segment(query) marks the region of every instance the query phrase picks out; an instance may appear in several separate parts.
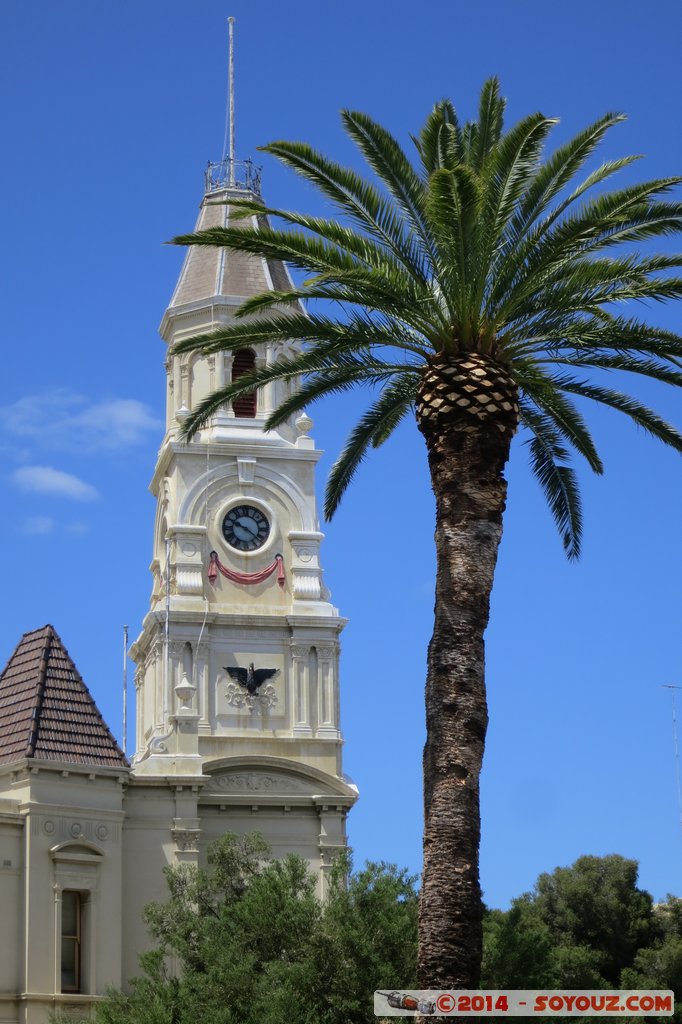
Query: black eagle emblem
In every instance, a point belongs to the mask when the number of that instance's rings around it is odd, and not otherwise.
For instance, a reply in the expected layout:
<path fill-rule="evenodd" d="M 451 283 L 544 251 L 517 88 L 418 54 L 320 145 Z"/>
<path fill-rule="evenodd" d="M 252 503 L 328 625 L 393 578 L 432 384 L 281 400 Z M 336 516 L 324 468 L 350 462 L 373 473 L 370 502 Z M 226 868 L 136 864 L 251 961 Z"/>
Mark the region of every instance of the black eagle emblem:
<path fill-rule="evenodd" d="M 251 694 L 255 694 L 263 683 L 273 677 L 278 673 L 279 669 L 271 668 L 255 669 L 253 662 L 249 664 L 248 669 L 240 667 L 228 666 L 224 666 L 224 670 L 229 674 L 232 679 L 243 687 Z"/>

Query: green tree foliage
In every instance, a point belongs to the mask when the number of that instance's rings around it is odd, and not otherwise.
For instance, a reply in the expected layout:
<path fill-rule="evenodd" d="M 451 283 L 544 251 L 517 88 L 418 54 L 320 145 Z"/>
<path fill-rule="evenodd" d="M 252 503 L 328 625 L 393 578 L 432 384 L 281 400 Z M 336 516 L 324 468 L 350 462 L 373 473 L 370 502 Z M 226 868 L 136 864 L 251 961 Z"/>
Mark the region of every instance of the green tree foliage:
<path fill-rule="evenodd" d="M 656 936 L 651 946 L 638 950 L 631 967 L 624 968 L 621 977 L 622 987 L 633 988 L 673 989 L 677 1000 L 682 1004 L 682 900 L 669 895 L 666 901 L 654 907 L 654 917 L 656 929 Z M 682 1005 L 676 1007 L 674 1018 L 676 1022 L 682 1021 Z"/>
<path fill-rule="evenodd" d="M 97 1024 L 361 1024 L 373 1023 L 372 996 L 375 989 L 402 989 L 416 986 L 417 904 L 414 878 L 384 862 L 353 872 L 349 856 L 340 857 L 330 873 L 328 899 L 321 905 L 315 894 L 315 881 L 297 856 L 271 862 L 267 845 L 258 834 L 239 839 L 228 834 L 209 848 L 205 871 L 180 866 L 167 870 L 169 901 L 149 906 L 145 914 L 157 947 L 141 957 L 142 974 L 133 981 L 131 994 L 113 992 L 97 1008 Z M 615 855 L 581 857 L 571 866 L 540 875 L 533 891 L 516 898 L 508 911 L 492 910 L 485 915 L 482 987 L 490 989 L 671 989 L 682 1003 L 682 900 L 672 896 L 654 907 L 650 895 L 637 887 L 637 862 Z M 675 1011 L 674 1022 L 682 1021 L 682 1007 Z M 619 1018 L 627 1024 L 639 1024 L 639 1019 Z"/>
<path fill-rule="evenodd" d="M 527 987 L 527 980 L 537 987 L 586 988 L 619 987 L 622 970 L 632 965 L 638 950 L 651 944 L 660 933 L 661 927 L 654 914 L 651 896 L 637 887 L 637 862 L 618 855 L 604 857 L 582 856 L 571 866 L 540 875 L 532 893 L 517 898 L 508 912 L 492 911 L 487 917 L 485 966 L 486 984 L 492 987 Z"/>
<path fill-rule="evenodd" d="M 649 944 L 653 937 L 654 927 L 651 895 L 636 887 L 638 862 L 615 855 L 602 857 L 582 856 L 570 868 L 557 868 L 553 873 L 540 875 L 536 884 L 535 903 L 540 917 L 549 927 L 555 944 L 599 950 L 601 957 L 600 972 L 606 983 L 617 986 L 621 970 L 631 962 L 638 949 Z"/>
<path fill-rule="evenodd" d="M 363 871 L 353 872 L 349 856 L 340 857 L 331 871 L 328 898 L 321 904 L 316 895 L 316 881 L 300 858 L 293 855 L 272 862 L 266 842 L 256 834 L 240 839 L 227 834 L 209 847 L 206 870 L 181 865 L 167 869 L 168 902 L 147 906 L 146 919 L 157 947 L 141 957 L 142 974 L 132 982 L 131 994 L 112 993 L 107 1001 L 97 1007 L 97 1024 L 282 1024 L 363 1024 L 374 1022 L 372 994 L 377 987 L 415 986 L 417 901 L 414 878 L 388 864 L 368 864 Z"/>
<path fill-rule="evenodd" d="M 509 911 L 492 910 L 485 916 L 484 931 L 483 986 L 488 988 L 603 989 L 672 989 L 682 1001 L 682 900 L 672 897 L 654 908 L 651 896 L 637 886 L 637 862 L 615 855 L 602 857 L 582 856 L 571 866 L 540 875 L 533 891 L 514 900 Z M 676 1010 L 674 1020 L 682 1020 L 682 1010 Z"/>

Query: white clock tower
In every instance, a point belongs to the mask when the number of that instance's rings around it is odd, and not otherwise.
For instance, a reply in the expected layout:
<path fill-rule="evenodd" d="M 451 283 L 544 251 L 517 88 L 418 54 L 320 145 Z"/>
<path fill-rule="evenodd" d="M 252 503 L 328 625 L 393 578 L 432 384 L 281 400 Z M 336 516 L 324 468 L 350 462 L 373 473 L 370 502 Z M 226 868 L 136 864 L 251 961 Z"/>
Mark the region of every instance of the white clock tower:
<path fill-rule="evenodd" d="M 282 349 L 273 345 L 212 356 L 171 354 L 173 343 L 230 322 L 238 305 L 253 294 L 292 286 L 285 265 L 211 247 L 190 247 L 160 330 L 168 345 L 166 429 L 151 487 L 158 501 L 154 531 L 151 606 L 131 653 L 136 665 L 137 720 L 136 749 L 125 809 L 133 863 L 153 855 L 149 823 L 165 832 L 156 845 L 166 859 L 198 861 L 207 842 L 225 832 L 261 831 L 277 853 L 299 851 L 322 876 L 336 851 L 345 845 L 345 816 L 358 794 L 342 773 L 338 670 L 339 635 L 345 623 L 331 603 L 320 565 L 321 542 L 314 490 L 315 466 L 321 454 L 308 434 L 313 422 L 304 415 L 268 433 L 263 424 L 288 392 L 287 384 L 275 383 L 221 411 L 191 443 L 180 439 L 180 427 L 190 411 L 212 390 L 250 368 L 278 357 Z M 229 224 L 231 196 L 260 196 L 259 174 L 251 163 L 226 162 L 209 166 L 197 229 Z"/>

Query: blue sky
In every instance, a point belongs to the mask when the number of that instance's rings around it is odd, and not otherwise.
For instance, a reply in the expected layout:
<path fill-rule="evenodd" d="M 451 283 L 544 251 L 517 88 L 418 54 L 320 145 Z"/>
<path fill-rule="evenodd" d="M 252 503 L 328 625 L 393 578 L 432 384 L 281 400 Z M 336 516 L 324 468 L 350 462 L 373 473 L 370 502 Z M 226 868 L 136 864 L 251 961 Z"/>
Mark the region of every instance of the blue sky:
<path fill-rule="evenodd" d="M 228 8 L 201 0 L 103 3 L 4 0 L 0 38 L 3 228 L 0 282 L 4 363 L 0 431 L 4 558 L 0 659 L 7 658 L 23 631 L 54 623 L 115 732 L 120 735 L 122 625 L 135 636 L 147 607 L 154 503 L 147 489 L 162 434 L 164 349 L 156 331 L 179 271 L 182 252 L 161 243 L 193 226 L 206 160 L 219 158 L 225 129 L 226 15 L 237 15 L 237 150 L 242 157 L 276 138 L 303 138 L 339 160 L 357 161 L 336 116 L 342 106 L 365 110 L 390 127 L 407 145 L 436 99 L 448 94 L 463 115 L 473 114 L 481 83 L 490 73 L 500 75 L 511 121 L 535 109 L 562 118 L 554 138 L 561 141 L 610 108 L 624 110 L 630 119 L 612 133 L 600 156 L 644 153 L 632 179 L 681 173 L 682 150 L 676 112 L 682 76 L 678 53 L 682 13 L 674 0 L 644 9 L 640 3 L 575 0 L 563 9 L 544 0 L 491 0 L 480 7 L 457 0 L 426 2 L 262 3 Z M 589 416 L 608 471 L 599 481 L 581 470 L 587 522 L 581 563 L 569 566 L 517 439 L 509 466 L 510 496 L 487 640 L 490 725 L 483 778 L 482 882 L 487 902 L 500 907 L 532 885 L 538 873 L 587 854 L 620 853 L 641 861 L 641 883 L 657 897 L 682 891 L 682 848 L 673 759 L 670 694 L 660 684 L 681 682 L 682 461 L 618 417 L 595 409 Z M 433 603 L 433 509 L 421 439 L 408 425 L 366 464 L 333 523 L 325 527 L 324 564 L 335 602 L 350 621 L 344 635 L 342 701 L 346 767 L 362 791 L 348 828 L 356 854 L 420 869 L 423 682 Z M 319 485 L 367 395 L 313 407 L 316 443 L 325 450 Z M 268 203 L 323 211 L 317 195 L 265 158 L 263 191 Z M 680 398 L 662 387 L 631 385 L 681 428 Z M 652 309 L 651 317 L 680 331 L 682 306 Z"/>

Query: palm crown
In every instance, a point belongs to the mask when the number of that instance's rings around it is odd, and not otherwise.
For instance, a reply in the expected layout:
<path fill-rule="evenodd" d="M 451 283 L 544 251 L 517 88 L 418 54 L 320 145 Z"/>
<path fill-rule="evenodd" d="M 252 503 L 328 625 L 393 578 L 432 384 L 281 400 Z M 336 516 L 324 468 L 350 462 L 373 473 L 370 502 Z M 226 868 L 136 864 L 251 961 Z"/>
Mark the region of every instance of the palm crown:
<path fill-rule="evenodd" d="M 297 390 L 270 416 L 267 426 L 276 426 L 320 396 L 368 382 L 381 385 L 378 397 L 354 428 L 329 477 L 325 513 L 330 517 L 368 448 L 380 445 L 418 400 L 425 369 L 437 356 L 454 357 L 472 353 L 504 368 L 517 390 L 520 422 L 528 430 L 531 465 L 547 496 L 569 557 L 579 554 L 582 512 L 569 452 L 577 451 L 597 474 L 603 470 L 599 455 L 572 396 L 582 396 L 613 407 L 668 444 L 682 451 L 682 435 L 635 398 L 584 379 L 589 368 L 626 370 L 681 386 L 682 337 L 615 312 L 618 304 L 633 299 L 661 299 L 682 294 L 682 279 L 666 273 L 680 266 L 681 256 L 641 253 L 606 255 L 608 249 L 677 231 L 682 223 L 682 204 L 662 199 L 682 178 L 664 178 L 588 197 L 587 193 L 638 158 L 633 156 L 603 163 L 569 191 L 571 181 L 621 114 L 607 114 L 542 161 L 543 144 L 556 121 L 536 112 L 503 132 L 504 101 L 494 78 L 482 90 L 478 120 L 461 125 L 449 100 L 437 103 L 415 142 L 419 162 L 414 166 L 388 131 L 361 113 L 343 111 L 343 125 L 381 182 L 381 188 L 300 143 L 275 142 L 263 148 L 317 186 L 351 223 L 266 208 L 257 201 L 230 199 L 230 206 L 263 216 L 258 227 L 215 228 L 173 239 L 178 244 L 220 245 L 281 260 L 314 275 L 290 292 L 269 292 L 244 302 L 231 325 L 177 345 L 176 352 L 229 350 L 284 339 L 303 339 L 306 348 L 247 375 L 208 396 L 186 421 L 184 433 L 191 437 L 220 406 L 272 380 L 304 378 Z M 335 300 L 343 311 L 338 318 L 303 310 L 299 300 Z M 265 214 L 284 220 L 286 229 L 269 227 Z"/>

